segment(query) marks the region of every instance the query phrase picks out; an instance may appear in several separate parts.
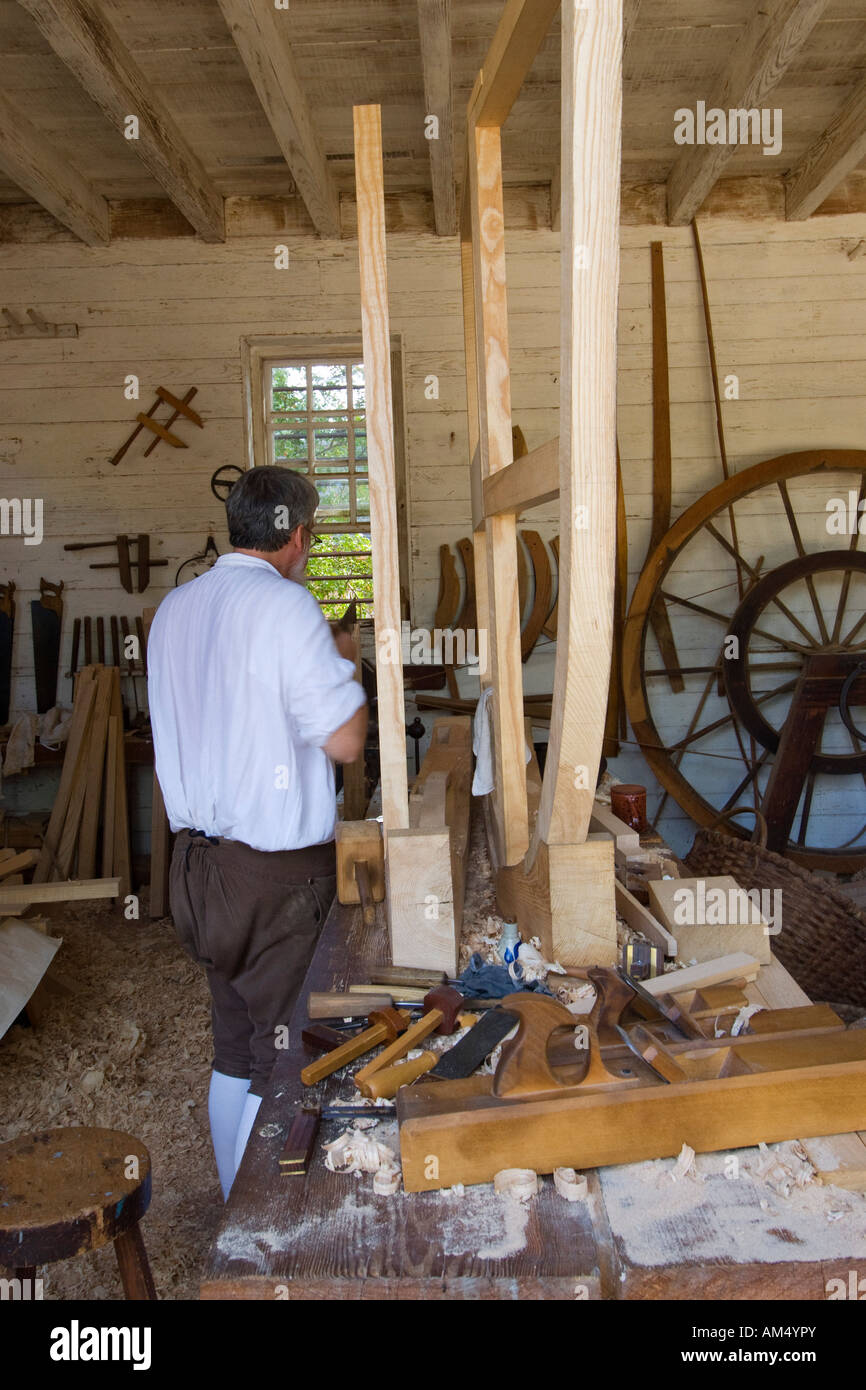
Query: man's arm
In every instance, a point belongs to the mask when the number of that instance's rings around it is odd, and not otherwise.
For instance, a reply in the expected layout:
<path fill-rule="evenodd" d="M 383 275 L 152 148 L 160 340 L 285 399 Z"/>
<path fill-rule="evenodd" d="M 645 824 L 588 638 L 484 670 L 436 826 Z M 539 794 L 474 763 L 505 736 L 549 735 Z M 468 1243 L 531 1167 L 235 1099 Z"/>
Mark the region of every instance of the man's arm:
<path fill-rule="evenodd" d="M 362 755 L 364 747 L 368 723 L 368 707 L 365 702 L 345 724 L 335 731 L 323 746 L 325 752 L 334 762 L 353 763 Z"/>

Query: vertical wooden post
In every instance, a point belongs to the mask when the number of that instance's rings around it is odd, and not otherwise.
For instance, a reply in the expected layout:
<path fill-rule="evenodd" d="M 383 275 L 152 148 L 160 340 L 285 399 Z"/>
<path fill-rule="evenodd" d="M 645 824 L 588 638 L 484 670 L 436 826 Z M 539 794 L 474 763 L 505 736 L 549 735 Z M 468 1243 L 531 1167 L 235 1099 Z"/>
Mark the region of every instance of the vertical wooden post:
<path fill-rule="evenodd" d="M 402 670 L 395 459 L 387 281 L 383 166 L 380 106 L 370 105 L 353 107 L 363 346 L 365 374 L 370 504 L 383 826 L 387 843 L 388 831 L 409 827 L 408 788 L 405 740 L 405 709 Z"/>
<path fill-rule="evenodd" d="M 562 315 L 560 437 L 560 596 L 558 614 L 558 649 L 551 728 L 541 801 L 528 862 L 532 862 L 541 841 L 551 845 L 575 844 L 586 840 L 602 746 L 611 656 L 616 524 L 616 347 L 618 295 L 621 111 L 622 0 L 607 0 L 584 10 L 576 0 L 562 0 Z"/>
<path fill-rule="evenodd" d="M 496 127 L 469 127 L 467 170 L 473 251 L 475 354 L 481 478 L 512 463 L 512 435 L 500 130 Z M 496 811 L 502 837 L 501 850 L 505 864 L 518 864 L 527 850 L 528 833 L 517 567 L 516 515 L 505 514 L 485 520 L 485 542 L 477 547 L 476 556 L 486 558 L 486 571 L 476 572 L 476 585 L 480 591 L 486 583 L 490 670 L 495 691 L 492 706 Z"/>

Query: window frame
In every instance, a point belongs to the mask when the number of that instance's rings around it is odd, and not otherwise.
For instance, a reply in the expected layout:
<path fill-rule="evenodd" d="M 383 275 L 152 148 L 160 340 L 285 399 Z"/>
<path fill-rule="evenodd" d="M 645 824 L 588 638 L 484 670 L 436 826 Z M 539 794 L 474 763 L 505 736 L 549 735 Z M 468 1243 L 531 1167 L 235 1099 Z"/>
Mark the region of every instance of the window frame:
<path fill-rule="evenodd" d="M 240 340 L 246 456 L 246 468 L 270 464 L 268 374 L 270 368 L 294 360 L 308 362 L 318 359 L 323 363 L 363 359 L 362 340 L 360 334 L 347 336 L 307 335 L 245 335 Z M 401 618 L 409 619 L 410 566 L 408 492 L 403 375 L 403 347 L 401 334 L 392 334 L 390 339 L 395 451 L 395 474 Z M 316 528 L 323 536 L 330 534 L 370 533 L 370 523 L 324 523 Z M 315 484 L 316 474 L 307 472 L 306 476 Z"/>

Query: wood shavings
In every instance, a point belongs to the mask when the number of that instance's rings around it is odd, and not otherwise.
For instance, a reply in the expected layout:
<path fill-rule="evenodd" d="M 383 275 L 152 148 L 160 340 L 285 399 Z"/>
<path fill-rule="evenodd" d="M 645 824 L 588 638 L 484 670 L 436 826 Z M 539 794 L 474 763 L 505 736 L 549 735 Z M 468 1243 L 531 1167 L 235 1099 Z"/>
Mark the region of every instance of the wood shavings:
<path fill-rule="evenodd" d="M 697 1177 L 695 1166 L 695 1151 L 684 1142 L 674 1168 L 670 1171 L 669 1178 L 672 1183 L 677 1183 L 688 1175 L 693 1178 Z"/>
<path fill-rule="evenodd" d="M 585 1176 L 577 1174 L 573 1168 L 559 1167 L 554 1170 L 553 1176 L 555 1189 L 567 1202 L 584 1201 L 588 1194 L 588 1181 Z"/>
<path fill-rule="evenodd" d="M 535 1171 L 530 1169 L 512 1168 L 499 1171 L 494 1177 L 494 1189 L 499 1196 L 521 1203 L 525 1203 L 535 1198 L 540 1190 L 541 1184 Z"/>
<path fill-rule="evenodd" d="M 394 1166 L 395 1153 L 392 1149 L 354 1126 L 342 1134 L 335 1140 L 322 1146 L 326 1152 L 325 1165 L 332 1172 L 355 1173 L 376 1173 L 382 1168 Z"/>
<path fill-rule="evenodd" d="M 755 1004 L 750 1004 L 742 1007 L 739 1011 L 731 1026 L 730 1034 L 733 1038 L 739 1036 L 743 1029 L 748 1023 L 751 1017 L 756 1013 L 763 1011 L 764 1006 Z"/>
<path fill-rule="evenodd" d="M 524 978 L 527 983 L 539 980 L 545 980 L 550 973 L 561 974 L 565 973 L 564 967 L 557 963 L 548 962 L 537 947 L 531 942 L 521 944 L 518 958 L 524 970 Z"/>
<path fill-rule="evenodd" d="M 465 1184 L 458 1183 L 449 1188 L 440 1189 L 440 1196 L 453 1196 L 459 1198 L 465 1197 Z"/>
<path fill-rule="evenodd" d="M 796 1188 L 803 1188 L 815 1181 L 815 1172 L 802 1147 L 795 1143 L 789 1143 L 784 1154 L 778 1151 L 770 1150 L 764 1142 L 758 1145 L 758 1157 L 751 1167 L 752 1175 L 765 1183 L 779 1195 L 787 1199 Z"/>
<path fill-rule="evenodd" d="M 373 1190 L 376 1195 L 387 1196 L 393 1195 L 398 1191 L 402 1177 L 400 1169 L 395 1164 L 382 1166 L 374 1175 L 373 1182 Z"/>

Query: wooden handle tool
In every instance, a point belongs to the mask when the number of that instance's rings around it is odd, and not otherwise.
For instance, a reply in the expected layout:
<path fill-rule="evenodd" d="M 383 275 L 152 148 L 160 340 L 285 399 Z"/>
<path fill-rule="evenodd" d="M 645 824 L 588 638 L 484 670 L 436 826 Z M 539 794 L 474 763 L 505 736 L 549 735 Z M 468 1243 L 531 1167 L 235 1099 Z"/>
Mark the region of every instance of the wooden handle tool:
<path fill-rule="evenodd" d="M 310 992 L 307 1003 L 307 1010 L 309 1019 L 367 1017 L 373 1011 L 391 1007 L 393 1002 L 391 995 L 384 990 L 373 993 Z"/>
<path fill-rule="evenodd" d="M 372 1026 L 360 1033 L 355 1038 L 321 1057 L 301 1071 L 301 1079 L 304 1085 L 313 1085 L 378 1045 L 389 1041 L 408 1028 L 410 1017 L 407 1013 L 389 1008 L 374 1010 L 370 1016 Z"/>
<path fill-rule="evenodd" d="M 363 1095 L 378 1099 L 390 1099 L 394 1097 L 401 1086 L 409 1084 L 432 1069 L 438 1060 L 437 1054 L 431 1051 L 424 1051 L 418 1058 L 408 1061 L 404 1061 L 378 1071 L 365 1082 Z"/>
<path fill-rule="evenodd" d="M 421 1041 L 434 1032 L 442 1021 L 444 1016 L 439 1010 L 433 1009 L 412 1025 L 374 1059 L 354 1075 L 355 1084 L 364 1096 L 376 1094 L 367 1088 L 373 1076 L 405 1056 Z"/>
<path fill-rule="evenodd" d="M 359 860 L 355 862 L 354 871 L 360 901 L 362 908 L 364 925 L 371 926 L 375 924 L 376 916 L 376 910 L 372 892 L 372 884 L 370 872 L 370 866 L 367 861 Z"/>

